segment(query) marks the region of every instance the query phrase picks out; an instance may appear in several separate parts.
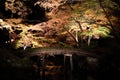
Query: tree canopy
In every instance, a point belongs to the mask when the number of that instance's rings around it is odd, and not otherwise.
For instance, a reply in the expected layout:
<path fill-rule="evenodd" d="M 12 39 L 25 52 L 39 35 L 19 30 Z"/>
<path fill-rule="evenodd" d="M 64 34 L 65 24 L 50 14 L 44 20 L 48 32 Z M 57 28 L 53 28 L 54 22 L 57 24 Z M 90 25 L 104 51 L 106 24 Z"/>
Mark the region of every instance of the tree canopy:
<path fill-rule="evenodd" d="M 5 29 L 8 33 L 7 35 L 9 37 L 0 41 L 4 44 L 8 43 L 15 48 L 25 47 L 23 48 L 30 47 L 35 48 L 40 47 L 53 46 L 67 46 L 67 47 L 76 45 L 78 47 L 84 43 L 87 43 L 87 45 L 90 45 L 91 41 L 94 40 L 96 41 L 102 38 L 103 38 L 107 37 L 112 38 L 116 36 L 119 37 L 119 20 L 119 10 L 120 12 L 119 0 L 114 0 L 116 1 L 110 0 L 104 0 L 106 1 L 100 0 L 88 0 L 90 1 L 84 0 L 77 0 L 79 1 L 73 0 L 5 0 L 1 0 L 2 5 L 0 5 L 0 11 L 1 9 L 0 15 L 1 19 L 0 20 L 0 27 L 2 32 L 1 33 L 6 35 L 4 32 Z"/>

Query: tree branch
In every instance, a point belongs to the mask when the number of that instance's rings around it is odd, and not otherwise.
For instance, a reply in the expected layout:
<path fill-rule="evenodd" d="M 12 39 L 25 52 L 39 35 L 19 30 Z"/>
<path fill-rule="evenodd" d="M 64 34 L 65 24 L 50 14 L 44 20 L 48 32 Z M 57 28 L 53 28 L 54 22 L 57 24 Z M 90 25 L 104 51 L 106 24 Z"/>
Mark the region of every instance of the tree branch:
<path fill-rule="evenodd" d="M 80 21 L 78 21 L 73 18 L 76 23 L 78 24 L 81 31 L 82 33 L 83 31 Z"/>
<path fill-rule="evenodd" d="M 102 8 L 104 12 L 109 23 L 114 33 L 115 32 L 116 32 L 112 23 L 110 19 L 108 14 L 105 9 L 101 2 L 101 0 L 98 0 L 99 2 L 100 7 Z"/>
<path fill-rule="evenodd" d="M 77 44 L 78 46 L 78 40 L 76 40 L 76 37 L 71 33 L 64 27 L 63 27 L 67 32 L 74 40 Z"/>

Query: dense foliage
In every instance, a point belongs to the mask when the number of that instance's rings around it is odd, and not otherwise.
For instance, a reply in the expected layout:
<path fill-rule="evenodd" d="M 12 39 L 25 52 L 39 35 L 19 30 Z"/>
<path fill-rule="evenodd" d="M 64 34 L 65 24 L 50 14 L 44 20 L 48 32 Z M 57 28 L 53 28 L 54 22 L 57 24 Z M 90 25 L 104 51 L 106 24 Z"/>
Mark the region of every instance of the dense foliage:
<path fill-rule="evenodd" d="M 1 42 L 4 43 L 9 43 L 15 48 L 19 48 L 23 47 L 25 49 L 26 47 L 30 47 L 34 48 L 39 47 L 51 46 L 54 44 L 62 46 L 72 46 L 77 45 L 77 46 L 81 45 L 84 40 L 90 46 L 90 42 L 94 39 L 96 40 L 107 37 L 111 37 L 119 34 L 119 18 L 114 11 L 119 11 L 119 4 L 116 3 L 117 2 L 119 3 L 119 1 L 105 0 L 107 1 L 97 0 L 88 0 L 90 1 L 82 0 L 75 1 L 73 0 L 64 0 L 66 1 L 60 0 L 49 0 L 45 1 L 41 0 L 22 0 L 24 1 L 18 0 L 7 0 L 5 1 L 0 1 L 0 2 L 4 3 L 4 5 L 2 4 L 3 9 L 1 10 L 1 14 L 0 16 L 6 18 L 18 18 L 19 22 L 10 21 L 1 19 L 1 29 L 5 27 L 8 32 L 9 36 L 7 40 Z M 29 24 L 26 22 L 29 22 L 33 24 Z M 38 23 L 41 22 L 43 23 Z"/>
<path fill-rule="evenodd" d="M 52 54 L 51 52 L 55 50 L 56 46 L 59 50 L 61 46 L 63 50 L 67 48 L 71 49 L 75 48 L 79 48 L 81 53 L 79 56 L 68 54 L 64 56 L 70 56 L 73 60 L 74 69 L 73 74 L 73 79 L 76 80 L 106 80 L 111 79 L 111 76 L 115 80 L 116 76 L 117 75 L 113 76 L 115 73 L 120 72 L 119 55 L 120 45 L 119 47 L 120 41 L 120 0 L 0 0 L 0 71 L 1 77 L 0 75 L 0 80 L 42 80 L 38 79 L 38 75 L 40 79 L 39 65 L 40 67 L 42 63 L 42 57 L 38 56 L 29 57 L 28 58 L 30 52 L 34 52 L 34 47 L 36 51 L 40 49 L 40 52 L 42 52 L 42 47 L 46 50 L 47 47 L 48 51 L 50 46 L 55 49 L 46 52 Z M 45 56 L 46 68 L 45 66 L 46 73 L 48 80 L 52 80 L 57 76 L 57 80 L 63 80 L 64 71 L 63 70 L 63 55 L 52 55 L 50 56 Z M 88 51 L 88 52 L 82 55 L 82 50 Z M 69 63 L 67 63 L 67 69 L 70 69 Z M 64 52 L 69 53 L 69 50 Z M 55 52 L 55 53 L 59 52 L 61 50 Z M 39 55 L 37 52 L 35 55 Z M 68 59 L 66 57 L 66 62 Z M 60 75 L 58 78 L 58 73 Z M 69 78 L 65 80 L 70 80 Z M 69 71 L 65 73 L 69 73 Z M 44 54 L 44 49 L 43 52 Z"/>

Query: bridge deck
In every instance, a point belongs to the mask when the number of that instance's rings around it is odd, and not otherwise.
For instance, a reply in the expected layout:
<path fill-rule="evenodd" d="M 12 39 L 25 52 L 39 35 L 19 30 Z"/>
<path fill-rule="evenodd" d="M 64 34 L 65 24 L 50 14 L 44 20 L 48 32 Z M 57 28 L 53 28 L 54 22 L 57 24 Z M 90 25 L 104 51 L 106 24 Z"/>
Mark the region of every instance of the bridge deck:
<path fill-rule="evenodd" d="M 30 56 L 35 56 L 48 55 L 61 55 L 64 54 L 62 55 L 67 54 L 75 54 L 79 56 L 90 56 L 94 57 L 98 56 L 94 53 L 90 53 L 92 52 L 87 51 L 77 48 L 38 48 L 34 49 L 27 49 L 23 51 L 25 54 L 25 55 Z"/>

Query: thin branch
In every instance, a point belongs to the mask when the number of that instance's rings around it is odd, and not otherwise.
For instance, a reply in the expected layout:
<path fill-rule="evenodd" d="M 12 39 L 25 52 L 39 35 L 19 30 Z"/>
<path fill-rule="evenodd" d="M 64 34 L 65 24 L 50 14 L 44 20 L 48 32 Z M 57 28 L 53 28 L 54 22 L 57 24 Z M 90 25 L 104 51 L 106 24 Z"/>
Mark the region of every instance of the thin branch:
<path fill-rule="evenodd" d="M 114 27 L 110 19 L 108 14 L 105 9 L 101 2 L 101 0 L 98 0 L 99 2 L 100 7 L 102 8 L 104 12 L 109 23 L 113 31 L 114 33 L 115 31 Z"/>
<path fill-rule="evenodd" d="M 76 40 L 76 38 L 72 33 L 67 30 L 69 29 L 66 29 L 63 25 L 63 27 L 67 32 L 74 40 L 77 44 L 78 46 L 78 40 Z"/>
<path fill-rule="evenodd" d="M 80 21 L 78 21 L 73 18 L 76 23 L 78 24 L 81 31 L 82 33 L 83 31 Z"/>

